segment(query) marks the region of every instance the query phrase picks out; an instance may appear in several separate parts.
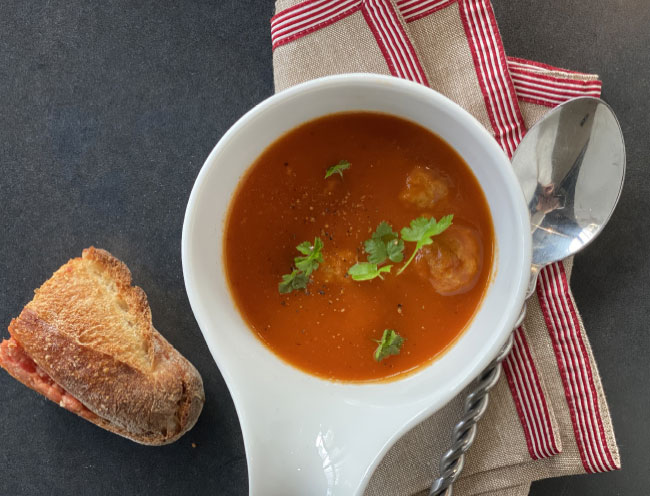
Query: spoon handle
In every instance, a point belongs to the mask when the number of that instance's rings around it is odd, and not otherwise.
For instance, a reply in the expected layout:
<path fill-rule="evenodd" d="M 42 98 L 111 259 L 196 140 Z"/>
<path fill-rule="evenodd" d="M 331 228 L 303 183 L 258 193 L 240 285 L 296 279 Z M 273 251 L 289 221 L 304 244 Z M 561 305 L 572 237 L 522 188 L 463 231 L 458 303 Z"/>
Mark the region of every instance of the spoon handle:
<path fill-rule="evenodd" d="M 451 448 L 442 455 L 439 466 L 440 476 L 433 482 L 428 496 L 452 496 L 452 484 L 457 480 L 464 466 L 464 456 L 473 443 L 477 429 L 477 422 L 481 419 L 487 408 L 488 402 L 488 393 L 497 382 L 500 376 L 502 367 L 501 363 L 511 350 L 513 343 L 513 332 L 497 356 L 479 376 L 473 389 L 466 397 L 464 407 L 463 416 L 453 429 Z M 519 327 L 523 321 L 526 313 L 525 303 L 514 328 Z"/>

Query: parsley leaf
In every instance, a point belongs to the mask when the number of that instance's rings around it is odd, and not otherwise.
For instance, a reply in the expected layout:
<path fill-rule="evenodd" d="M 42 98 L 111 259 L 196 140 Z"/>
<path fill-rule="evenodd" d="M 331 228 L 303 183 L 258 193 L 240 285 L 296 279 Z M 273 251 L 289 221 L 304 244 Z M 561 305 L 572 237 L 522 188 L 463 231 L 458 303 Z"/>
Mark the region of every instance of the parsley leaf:
<path fill-rule="evenodd" d="M 313 245 L 306 241 L 297 246 L 297 250 L 306 256 L 295 257 L 294 262 L 296 269 L 304 273 L 308 278 L 312 272 L 318 268 L 319 264 L 323 262 L 322 252 L 323 244 L 322 240 L 318 237 L 315 237 Z"/>
<path fill-rule="evenodd" d="M 289 293 L 294 290 L 305 289 L 307 285 L 309 278 L 305 274 L 300 272 L 297 270 L 293 270 L 291 274 L 286 274 L 282 276 L 282 281 L 278 285 L 278 289 L 281 294 Z"/>
<path fill-rule="evenodd" d="M 326 179 L 334 174 L 339 174 L 343 178 L 343 170 L 346 170 L 350 168 L 351 164 L 349 161 L 341 160 L 338 164 L 331 167 L 327 169 L 325 176 L 325 180 Z"/>
<path fill-rule="evenodd" d="M 417 243 L 414 251 L 411 256 L 398 272 L 397 275 L 401 274 L 410 263 L 417 253 L 422 247 L 433 243 L 432 237 L 440 234 L 452 224 L 453 215 L 447 215 L 436 222 L 436 219 L 432 217 L 428 219 L 425 217 L 420 217 L 410 222 L 410 227 L 404 227 L 401 231 L 401 235 L 403 240 Z"/>
<path fill-rule="evenodd" d="M 404 241 L 400 240 L 397 233 L 392 231 L 392 226 L 383 220 L 378 226 L 376 230 L 372 235 L 371 239 L 365 241 L 364 248 L 368 255 L 368 262 L 376 264 L 380 264 L 389 259 L 393 262 L 399 263 L 403 260 Z"/>
<path fill-rule="evenodd" d="M 322 253 L 323 243 L 319 237 L 315 237 L 313 245 L 308 241 L 301 243 L 296 247 L 298 251 L 306 256 L 299 256 L 294 258 L 295 269 L 289 274 L 283 275 L 280 283 L 278 283 L 278 289 L 279 293 L 283 294 L 292 292 L 293 290 L 306 289 L 310 276 L 314 270 L 316 270 L 323 261 Z"/>
<path fill-rule="evenodd" d="M 378 362 L 391 355 L 398 355 L 404 342 L 404 339 L 392 329 L 385 329 L 382 336 L 381 340 L 374 340 L 379 344 L 374 353 L 374 359 Z"/>
<path fill-rule="evenodd" d="M 373 279 L 377 277 L 383 279 L 381 273 L 390 272 L 392 265 L 388 265 L 378 268 L 377 264 L 366 262 L 359 262 L 354 265 L 347 271 L 354 281 L 361 281 Z"/>

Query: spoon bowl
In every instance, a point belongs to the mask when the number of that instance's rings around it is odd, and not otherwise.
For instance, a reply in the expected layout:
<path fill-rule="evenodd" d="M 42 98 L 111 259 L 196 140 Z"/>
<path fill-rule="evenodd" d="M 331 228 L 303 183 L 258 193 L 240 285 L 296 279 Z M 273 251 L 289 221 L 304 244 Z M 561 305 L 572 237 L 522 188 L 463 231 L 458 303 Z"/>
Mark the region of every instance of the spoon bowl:
<path fill-rule="evenodd" d="M 625 173 L 625 150 L 622 132 L 616 116 L 610 107 L 600 99 L 591 97 L 581 97 L 567 101 L 552 110 L 530 129 L 516 150 L 512 160 L 513 168 L 524 193 L 530 214 L 533 240 L 532 276 L 531 280 L 533 288 L 538 271 L 546 265 L 573 255 L 593 241 L 600 233 L 609 219 L 619 199 Z"/>

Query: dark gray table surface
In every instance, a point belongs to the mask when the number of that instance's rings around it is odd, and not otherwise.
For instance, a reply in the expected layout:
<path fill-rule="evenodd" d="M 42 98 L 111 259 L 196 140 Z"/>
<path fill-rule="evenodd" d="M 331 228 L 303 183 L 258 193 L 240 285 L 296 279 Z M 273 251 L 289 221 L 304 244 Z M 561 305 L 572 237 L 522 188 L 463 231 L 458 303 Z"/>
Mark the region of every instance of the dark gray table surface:
<path fill-rule="evenodd" d="M 32 293 L 55 269 L 89 245 L 104 247 L 129 264 L 135 280 L 149 295 L 155 326 L 195 364 L 204 377 L 207 401 L 196 427 L 174 445 L 157 448 L 142 447 L 91 425 L 31 392 L 2 372 L 0 379 L 0 495 L 103 494 L 173 495 L 182 494 L 247 494 L 246 458 L 235 409 L 223 380 L 210 355 L 191 312 L 183 284 L 180 254 L 181 229 L 186 202 L 198 170 L 214 144 L 239 116 L 273 92 L 269 22 L 273 0 L 103 0 L 33 1 L 3 0 L 0 7 L 0 337 L 8 337 L 6 326 L 30 298 Z M 650 471 L 647 466 L 650 431 L 646 422 L 650 411 L 649 300 L 650 195 L 647 166 L 650 155 L 650 105 L 650 4 L 645 0 L 608 1 L 552 0 L 520 2 L 493 0 L 507 53 L 602 75 L 603 95 L 619 115 L 627 142 L 628 168 L 626 185 L 617 210 L 604 234 L 576 260 L 572 284 L 600 369 L 622 455 L 623 470 L 615 473 L 560 478 L 534 483 L 532 495 L 649 495 Z"/>

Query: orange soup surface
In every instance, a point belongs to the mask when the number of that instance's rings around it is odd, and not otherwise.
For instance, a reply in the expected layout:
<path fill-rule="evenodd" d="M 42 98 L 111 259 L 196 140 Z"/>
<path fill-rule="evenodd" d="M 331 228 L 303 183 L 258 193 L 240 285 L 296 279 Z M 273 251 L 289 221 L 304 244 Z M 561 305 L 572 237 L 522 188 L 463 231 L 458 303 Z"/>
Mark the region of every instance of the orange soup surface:
<path fill-rule="evenodd" d="M 473 317 L 489 284 L 494 250 L 494 233 L 488 205 L 476 178 L 461 157 L 442 139 L 417 124 L 389 115 L 366 112 L 332 114 L 296 127 L 269 146 L 248 170 L 234 194 L 225 228 L 224 260 L 231 293 L 245 321 L 266 346 L 289 363 L 309 373 L 332 380 L 367 381 L 386 379 L 418 368 L 442 353 L 462 332 Z M 363 247 L 382 221 L 388 222 L 396 234 L 418 217 L 439 219 L 453 213 L 453 224 L 423 247 L 400 275 L 396 275 L 417 247 L 415 242 L 404 241 L 403 260 L 398 263 L 387 260 L 378 266 L 392 265 L 391 271 L 371 280 L 355 281 L 347 271 L 358 262 L 367 262 L 368 254 Z M 294 258 L 302 255 L 295 247 L 306 240 L 312 246 L 316 237 L 323 241 L 322 262 L 310 275 L 306 288 L 280 294 L 278 286 L 283 276 L 295 270 Z M 394 330 L 403 340 L 397 353 L 376 359 L 375 352 L 386 329 Z M 350 167 L 325 178 L 326 170 L 344 160 Z"/>

